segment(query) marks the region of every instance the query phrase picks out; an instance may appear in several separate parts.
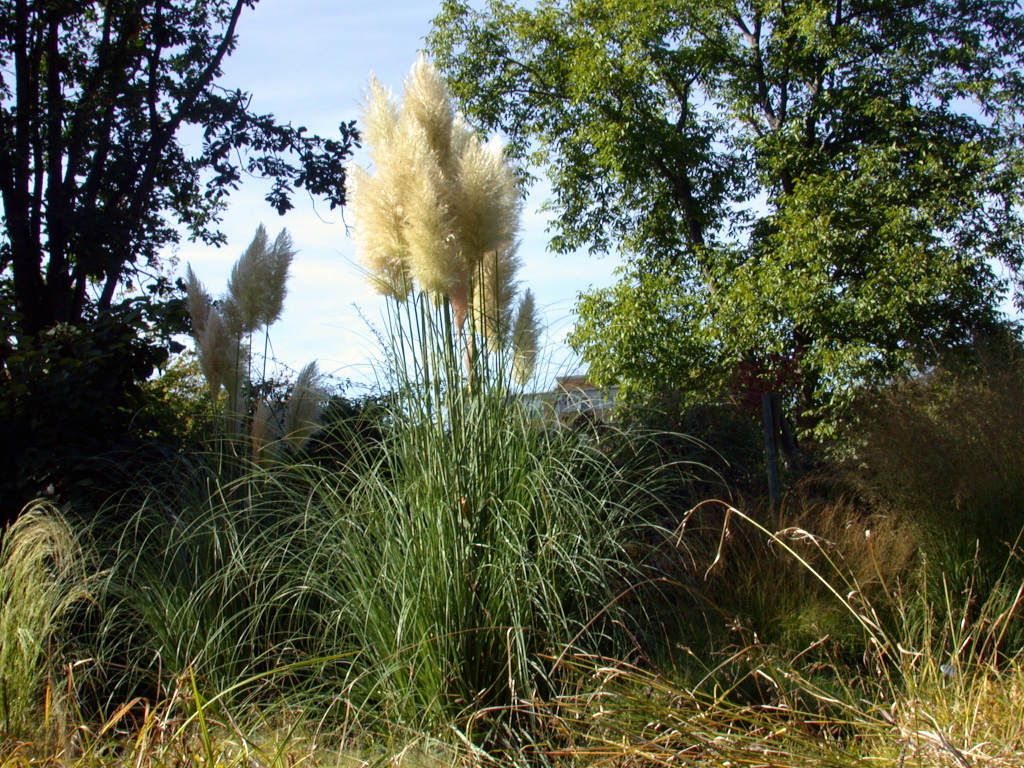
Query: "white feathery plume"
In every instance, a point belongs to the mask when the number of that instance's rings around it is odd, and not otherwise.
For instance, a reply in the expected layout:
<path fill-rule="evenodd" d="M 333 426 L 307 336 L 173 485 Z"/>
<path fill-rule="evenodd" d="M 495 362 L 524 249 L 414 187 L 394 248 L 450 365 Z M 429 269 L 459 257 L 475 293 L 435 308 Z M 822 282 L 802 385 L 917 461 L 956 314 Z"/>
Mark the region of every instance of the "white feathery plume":
<path fill-rule="evenodd" d="M 245 332 L 243 326 L 243 321 L 240 308 L 230 293 L 223 295 L 217 303 L 227 331 L 237 344 Z"/>
<path fill-rule="evenodd" d="M 401 108 L 401 150 L 416 173 L 405 187 L 406 240 L 409 246 L 408 261 L 410 274 L 421 289 L 440 299 L 447 297 L 452 306 L 458 329 L 462 328 L 469 310 L 474 262 L 459 235 L 458 187 L 458 156 L 468 139 L 468 125 L 456 117 L 447 87 L 437 70 L 421 56 L 407 79 L 405 95 Z"/>
<path fill-rule="evenodd" d="M 518 243 L 514 242 L 486 254 L 475 276 L 472 304 L 473 316 L 476 330 L 482 333 L 490 348 L 495 351 L 507 345 L 512 328 L 512 307 L 518 288 L 518 282 L 514 279 L 521 264 L 517 254 Z"/>
<path fill-rule="evenodd" d="M 394 185 L 389 185 L 380 175 L 374 176 L 358 165 L 349 168 L 349 209 L 353 219 L 356 245 L 369 280 L 377 292 L 404 302 L 411 288 L 411 279 L 406 261 L 408 248 L 403 231 L 403 220 L 400 203 Z"/>
<path fill-rule="evenodd" d="M 208 314 L 213 302 L 203 283 L 197 278 L 189 263 L 186 274 L 186 306 L 192 322 L 192 337 L 197 340 L 204 330 Z"/>
<path fill-rule="evenodd" d="M 515 272 L 519 265 L 514 245 L 521 209 L 518 182 L 509 166 L 500 141 L 484 143 L 454 108 L 450 91 L 436 68 L 421 55 L 406 80 L 402 101 L 397 103 L 376 78 L 372 79 L 364 110 L 365 134 L 375 172 L 353 167 L 350 177 L 350 207 L 356 227 L 356 242 L 362 261 L 378 291 L 404 301 L 412 286 L 451 304 L 459 331 L 472 310 L 492 346 L 507 343 L 512 305 L 516 289 Z M 475 287 L 476 279 L 486 283 Z"/>
<path fill-rule="evenodd" d="M 217 400 L 221 387 L 231 380 L 236 358 L 236 343 L 220 311 L 211 303 L 207 308 L 207 314 L 201 324 L 202 330 L 195 337 L 198 359 L 201 370 L 209 386 L 212 400 Z"/>
<path fill-rule="evenodd" d="M 264 292 L 265 296 L 265 304 L 260 318 L 262 327 L 268 327 L 277 321 L 281 316 L 287 291 L 287 282 L 289 275 L 289 269 L 296 252 L 290 235 L 286 229 L 282 229 L 267 254 L 268 267 L 267 284 Z"/>
<path fill-rule="evenodd" d="M 498 138 L 484 144 L 475 135 L 466 144 L 459 158 L 459 181 L 457 188 L 458 233 L 463 251 L 479 258 L 484 254 L 498 250 L 512 241 L 516 237 L 521 207 L 517 181 L 505 158 L 503 148 Z"/>
<path fill-rule="evenodd" d="M 448 181 L 436 166 L 425 165 L 419 169 L 414 185 L 407 196 L 406 207 L 408 223 L 405 229 L 405 237 L 409 245 L 408 265 L 410 273 L 421 290 L 438 295 L 448 295 L 466 281 L 464 266 L 461 262 L 454 230 L 454 220 L 447 198 Z"/>
<path fill-rule="evenodd" d="M 271 272 L 268 257 L 268 239 L 265 227 L 261 224 L 257 229 L 253 240 L 234 265 L 231 271 L 227 288 L 231 311 L 224 311 L 230 327 L 240 335 L 252 333 L 260 326 L 266 305 L 266 297 Z"/>
<path fill-rule="evenodd" d="M 253 459 L 258 462 L 266 458 L 268 447 L 280 438 L 280 414 L 278 408 L 270 404 L 265 400 L 261 400 L 258 404 L 254 415 L 250 435 L 252 446 Z"/>
<path fill-rule="evenodd" d="M 402 122 L 415 125 L 421 129 L 422 150 L 433 156 L 434 162 L 444 170 L 453 165 L 453 146 L 452 137 L 455 114 L 449 89 L 438 71 L 421 52 L 406 81 L 401 111 Z"/>
<path fill-rule="evenodd" d="M 271 247 L 265 227 L 261 224 L 257 229 L 254 239 L 233 266 L 228 283 L 228 291 L 221 304 L 223 314 L 229 329 L 237 338 L 269 326 L 280 318 L 287 290 L 286 286 L 290 265 L 295 253 L 290 235 L 285 228 L 280 233 Z"/>
<path fill-rule="evenodd" d="M 399 106 L 389 91 L 375 75 L 371 75 L 369 91 L 363 111 L 363 122 L 362 137 L 375 164 L 379 165 L 381 160 L 379 153 L 386 152 L 389 145 L 396 141 L 400 117 Z"/>
<path fill-rule="evenodd" d="M 534 298 L 531 290 L 526 290 L 520 302 L 516 316 L 512 334 L 513 356 L 513 376 L 520 385 L 525 385 L 533 375 L 538 347 L 539 326 L 536 314 Z"/>
<path fill-rule="evenodd" d="M 324 377 L 319 371 L 315 361 L 306 365 L 300 372 L 289 399 L 282 429 L 282 440 L 293 449 L 299 450 L 319 428 L 319 420 L 326 407 L 329 395 L 323 386 Z"/>

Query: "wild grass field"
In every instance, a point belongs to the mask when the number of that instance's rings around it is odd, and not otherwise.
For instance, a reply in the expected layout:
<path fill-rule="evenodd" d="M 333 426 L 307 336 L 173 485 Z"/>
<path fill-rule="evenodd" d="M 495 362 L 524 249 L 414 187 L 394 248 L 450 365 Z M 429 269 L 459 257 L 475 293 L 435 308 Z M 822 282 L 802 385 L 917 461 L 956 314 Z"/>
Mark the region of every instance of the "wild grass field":
<path fill-rule="evenodd" d="M 271 245 L 263 229 L 235 268 L 227 297 L 215 302 L 189 270 L 188 301 L 204 395 L 175 399 L 154 382 L 155 397 L 180 417 L 178 449 L 152 457 L 110 456 L 105 477 L 60 504 L 37 500 L 4 534 L 0 556 L 0 768 L 393 766 L 735 767 L 1018 766 L 1024 763 L 1024 367 L 1011 353 L 975 370 L 929 371 L 863 396 L 841 426 L 842 439 L 808 452 L 803 467 L 786 473 L 780 508 L 768 508 L 752 419 L 727 403 L 708 413 L 703 434 L 671 434 L 639 419 L 597 429 L 543 423 L 521 395 L 538 345 L 531 297 L 515 281 L 516 184 L 499 151 L 490 149 L 449 111 L 445 131 L 415 131 L 447 144 L 430 157 L 464 156 L 435 171 L 467 219 L 440 241 L 397 227 L 377 192 L 415 166 L 377 147 L 377 165 L 395 178 L 358 177 L 352 203 L 365 238 L 434 244 L 466 236 L 457 256 L 426 265 L 380 260 L 371 276 L 392 299 L 383 330 L 382 398 L 358 407 L 331 400 L 312 364 L 284 391 L 269 384 L 253 356 L 253 334 L 279 316 L 292 249 L 286 234 Z M 371 106 L 369 138 L 393 137 L 412 124 L 391 101 Z M 421 62 L 411 79 L 444 98 L 439 78 Z M 667 420 L 696 425 L 697 413 L 684 409 Z"/>
<path fill-rule="evenodd" d="M 583 436 L 573 429 L 542 430 L 511 391 L 501 356 L 479 358 L 491 368 L 467 386 L 462 355 L 429 345 L 405 360 L 391 399 L 354 421 L 336 421 L 315 450 L 274 452 L 236 433 L 238 421 L 218 422 L 204 451 L 178 456 L 128 480 L 93 509 L 33 505 L 4 536 L 0 584 L 0 713 L 4 765 L 415 765 L 473 764 L 767 766 L 1014 766 L 1024 757 L 1024 570 L 1020 558 L 1021 507 L 1016 468 L 1024 458 L 1022 379 L 1013 369 L 961 378 L 941 375 L 894 389 L 863 406 L 856 452 L 787 481 L 779 530 L 770 530 L 767 505 L 756 492 L 717 487 L 710 468 L 666 458 L 663 436 L 633 429 Z M 407 309 L 420 330 L 448 327 L 448 311 L 424 301 Z"/>

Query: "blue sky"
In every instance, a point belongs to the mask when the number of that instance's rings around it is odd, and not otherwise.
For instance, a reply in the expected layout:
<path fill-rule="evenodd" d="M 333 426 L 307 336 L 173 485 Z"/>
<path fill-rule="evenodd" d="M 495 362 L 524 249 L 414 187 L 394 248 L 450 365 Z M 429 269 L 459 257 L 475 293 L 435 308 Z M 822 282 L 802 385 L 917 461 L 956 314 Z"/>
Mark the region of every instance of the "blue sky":
<path fill-rule="evenodd" d="M 327 0 L 262 0 L 239 21 L 239 46 L 226 64 L 222 84 L 251 92 L 254 111 L 271 114 L 324 136 L 335 135 L 338 123 L 358 118 L 361 100 L 372 72 L 398 94 L 439 6 L 432 0 L 381 0 L 368 4 L 340 3 Z M 295 199 L 296 209 L 280 218 L 263 199 L 269 186 L 251 178 L 232 198 L 222 224 L 229 245 L 218 249 L 183 241 L 177 253 L 182 273 L 188 262 L 214 295 L 223 291 L 231 265 L 250 241 L 258 225 L 264 222 L 272 238 L 287 226 L 299 252 L 294 262 L 283 319 L 270 330 L 276 358 L 295 370 L 314 358 L 335 377 L 363 382 L 375 380 L 371 363 L 380 350 L 366 321 L 379 322 L 382 303 L 360 276 L 352 238 L 347 235 L 343 211 L 332 211 L 300 192 Z M 547 343 L 534 386 L 538 391 L 552 387 L 555 374 L 576 372 L 580 366 L 561 342 L 573 323 L 572 310 L 578 291 L 611 284 L 617 260 L 579 255 L 553 255 L 547 251 L 546 215 L 536 211 L 546 194 L 540 185 L 532 190 L 522 221 L 522 281 L 533 290 L 547 328 Z"/>

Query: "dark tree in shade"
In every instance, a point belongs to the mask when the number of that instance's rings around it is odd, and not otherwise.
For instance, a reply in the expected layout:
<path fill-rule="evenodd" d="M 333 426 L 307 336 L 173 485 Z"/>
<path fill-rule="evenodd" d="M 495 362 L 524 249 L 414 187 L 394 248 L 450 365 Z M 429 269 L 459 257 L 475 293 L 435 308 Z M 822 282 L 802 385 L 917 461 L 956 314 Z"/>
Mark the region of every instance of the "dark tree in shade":
<path fill-rule="evenodd" d="M 130 421 L 136 387 L 166 355 L 167 337 L 182 320 L 166 284 L 149 281 L 163 248 L 177 241 L 181 227 L 192 237 L 213 244 L 224 240 L 216 227 L 229 195 L 246 173 L 272 181 L 268 202 L 283 214 L 297 189 L 325 198 L 333 208 L 344 203 L 345 161 L 357 139 L 353 124 L 342 124 L 339 137 L 326 139 L 251 110 L 249 94 L 219 84 L 222 65 L 235 46 L 238 19 L 256 0 L 0 0 L 0 195 L 3 217 L 0 227 L 0 293 L 3 333 L 0 337 L 0 441 L 21 468 L 19 478 L 24 494 L 37 492 L 24 473 L 43 479 L 53 443 L 98 449 Z M 91 423 L 87 434 L 72 425 L 84 418 Z M 60 424 L 46 418 L 46 410 L 61 412 Z M 186 129 L 194 147 L 181 141 Z"/>

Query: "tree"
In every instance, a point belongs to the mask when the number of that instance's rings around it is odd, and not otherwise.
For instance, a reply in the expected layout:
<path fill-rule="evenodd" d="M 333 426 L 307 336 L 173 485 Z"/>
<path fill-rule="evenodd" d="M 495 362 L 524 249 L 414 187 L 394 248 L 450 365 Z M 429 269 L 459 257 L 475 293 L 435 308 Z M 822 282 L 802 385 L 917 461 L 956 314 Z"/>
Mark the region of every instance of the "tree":
<path fill-rule="evenodd" d="M 0 245 L 0 294 L 5 302 L 0 350 L 4 447 L 21 463 L 33 439 L 75 444 L 85 428 L 44 438 L 46 410 L 61 409 L 63 430 L 78 419 L 87 424 L 91 443 L 98 433 L 122 434 L 131 415 L 138 386 L 167 355 L 170 332 L 184 330 L 184 313 L 166 281 L 151 281 L 162 249 L 178 240 L 181 224 L 191 237 L 219 244 L 218 218 L 243 171 L 273 181 L 267 200 L 282 214 L 297 187 L 327 199 L 332 208 L 344 203 L 345 160 L 357 138 L 353 124 L 342 124 L 339 139 L 325 139 L 251 110 L 249 94 L 218 85 L 222 64 L 234 48 L 237 19 L 257 0 L 0 0 L 0 197 L 4 206 Z M 76 412 L 66 403 L 46 401 L 41 392 L 61 393 L 73 367 L 77 388 L 90 388 L 86 412 Z M 178 138 L 189 125 L 202 136 L 201 146 L 191 150 Z M 49 444 L 34 461 L 33 476 L 51 448 Z M 35 481 L 22 492 L 35 493 L 40 481 Z M 55 386 L 40 388 L 39 376 Z M 147 283 L 150 290 L 129 295 Z"/>
<path fill-rule="evenodd" d="M 459 0 L 445 0 L 428 43 L 471 117 L 488 129 L 503 128 L 518 151 L 547 173 L 553 185 L 553 249 L 622 250 L 627 258 L 617 286 L 583 295 L 571 341 L 589 363 L 591 379 L 643 395 L 674 386 L 699 399 L 741 389 L 783 389 L 803 433 L 825 434 L 856 388 L 890 379 L 1008 328 L 998 305 L 1018 280 L 1024 241 L 1021 212 L 1024 16 L 1017 2 L 825 0 L 628 0 L 541 0 L 533 10 L 494 0 L 479 12 Z"/>

